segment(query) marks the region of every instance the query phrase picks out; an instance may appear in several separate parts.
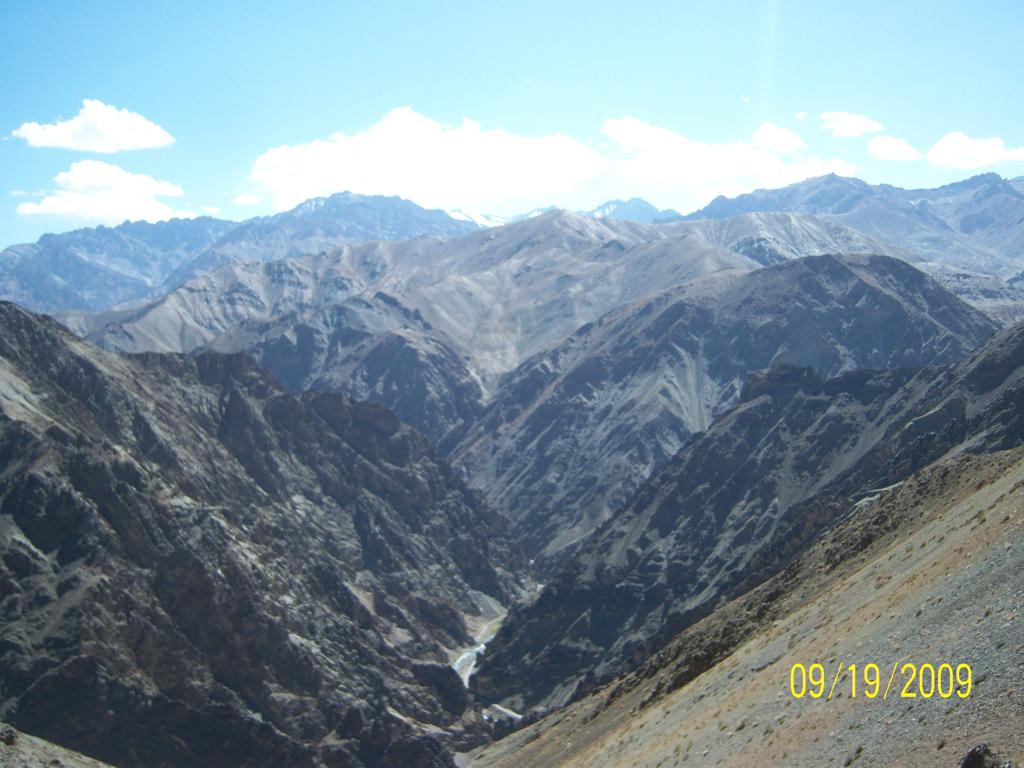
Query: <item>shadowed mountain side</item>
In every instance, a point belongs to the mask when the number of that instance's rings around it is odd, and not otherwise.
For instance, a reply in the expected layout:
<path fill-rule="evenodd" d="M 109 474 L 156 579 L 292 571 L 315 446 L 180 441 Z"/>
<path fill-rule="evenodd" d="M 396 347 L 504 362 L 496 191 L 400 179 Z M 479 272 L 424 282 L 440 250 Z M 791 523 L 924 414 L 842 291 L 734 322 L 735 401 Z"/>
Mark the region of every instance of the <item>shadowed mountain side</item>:
<path fill-rule="evenodd" d="M 504 523 L 439 460 L 427 440 L 380 407 L 325 393 L 287 394 L 246 356 L 213 354 L 117 356 L 78 340 L 53 321 L 2 302 L 0 309 L 0 611 L 0 715 L 23 730 L 116 764 L 195 766 L 247 765 L 450 766 L 450 758 L 436 735 L 443 726 L 455 738 L 487 730 L 448 661 L 451 650 L 472 643 L 467 623 L 488 595 L 506 603 L 515 592 L 519 562 L 505 543 Z"/>
<path fill-rule="evenodd" d="M 426 322 L 418 310 L 409 310 L 391 296 L 379 293 L 355 297 L 307 314 L 289 313 L 273 321 L 242 323 L 216 339 L 211 348 L 229 351 L 243 349 L 275 374 L 285 387 L 293 391 L 314 390 L 341 392 L 357 399 L 381 402 L 403 420 L 440 444 L 449 432 L 469 426 L 480 413 L 483 395 L 478 379 L 463 357 L 453 351 L 452 342 Z"/>
<path fill-rule="evenodd" d="M 893 258 L 820 256 L 790 261 L 752 273 L 724 272 L 699 279 L 616 311 L 584 327 L 552 351 L 537 356 L 505 376 L 483 414 L 451 453 L 491 502 L 514 519 L 516 533 L 531 555 L 543 555 L 557 568 L 558 552 L 586 535 L 624 503 L 650 472 L 677 452 L 689 434 L 707 429 L 714 415 L 735 402 L 749 371 L 786 363 L 811 367 L 826 377 L 859 368 L 896 368 L 949 362 L 962 357 L 994 333 L 996 325 L 908 264 Z"/>
<path fill-rule="evenodd" d="M 989 451 L 1006 449 L 1024 442 L 1024 324 L 998 334 L 964 361 L 939 368 L 893 371 L 857 371 L 826 381 L 809 369 L 787 366 L 749 378 L 739 404 L 716 420 L 651 477 L 624 506 L 555 575 L 535 602 L 514 610 L 489 648 L 474 679 L 477 691 L 518 711 L 564 700 L 640 662 L 729 597 L 744 592 L 776 573 L 820 532 L 852 509 L 856 500 L 872 489 L 891 485 L 951 451 Z"/>

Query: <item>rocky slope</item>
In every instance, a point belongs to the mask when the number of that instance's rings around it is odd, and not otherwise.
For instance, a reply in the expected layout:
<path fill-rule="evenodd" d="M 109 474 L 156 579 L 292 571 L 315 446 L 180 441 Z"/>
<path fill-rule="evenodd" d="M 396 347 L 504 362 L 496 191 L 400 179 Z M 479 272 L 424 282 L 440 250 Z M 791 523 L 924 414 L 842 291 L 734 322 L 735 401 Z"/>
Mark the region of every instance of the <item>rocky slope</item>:
<path fill-rule="evenodd" d="M 506 603 L 515 590 L 516 559 L 504 544 L 503 523 L 437 458 L 427 440 L 380 407 L 325 393 L 286 394 L 246 356 L 217 354 L 117 356 L 76 339 L 55 322 L 2 302 L 0 316 L 0 716 L 24 731 L 115 764 L 170 766 L 241 765 L 450 766 L 439 732 L 478 734 L 484 726 L 449 661 L 452 650 L 472 643 L 468 627 L 493 599 Z"/>
<path fill-rule="evenodd" d="M 289 389 L 333 391 L 384 404 L 401 419 L 440 444 L 450 432 L 462 430 L 474 422 L 482 409 L 483 393 L 477 376 L 464 356 L 456 351 L 454 342 L 428 323 L 417 310 L 410 310 L 393 297 L 381 292 L 353 297 L 308 313 L 290 312 L 263 322 L 245 322 L 216 337 L 210 347 L 225 351 L 244 350 L 269 370 Z"/>
<path fill-rule="evenodd" d="M 0 723 L 0 764 L 7 768 L 109 768 L 108 764 L 97 761 L 80 754 L 18 731 L 7 724 Z"/>
<path fill-rule="evenodd" d="M 695 280 L 609 314 L 579 330 L 566 342 L 533 358 L 504 377 L 486 409 L 451 454 L 494 505 L 510 514 L 529 554 L 551 556 L 586 535 L 623 503 L 652 470 L 675 454 L 690 434 L 708 429 L 714 415 L 737 400 L 748 372 L 782 363 L 810 366 L 826 378 L 859 368 L 895 368 L 957 361 L 994 333 L 996 325 L 903 261 L 882 256 L 854 257 L 819 256 L 795 260 L 754 272 L 728 271 Z"/>
<path fill-rule="evenodd" d="M 474 681 L 478 692 L 517 710 L 563 701 L 649 656 L 680 631 L 710 613 L 724 599 L 746 591 L 778 572 L 823 530 L 852 510 L 857 499 L 868 491 L 902 481 L 913 472 L 952 451 L 981 452 L 1011 448 L 1024 441 L 1024 324 L 995 336 L 963 362 L 934 369 L 853 372 L 825 381 L 810 369 L 785 366 L 747 380 L 740 403 L 689 442 L 639 489 L 627 505 L 593 535 L 549 583 L 535 602 L 512 611 L 484 657 Z"/>
<path fill-rule="evenodd" d="M 842 521 L 779 574 L 690 627 L 634 672 L 570 706 L 466 757 L 461 764 L 479 768 L 650 768 L 685 765 L 846 765 L 885 768 L 898 764 L 935 768 L 1019 766 L 1024 758 L 1024 724 L 1019 677 L 1024 655 L 1019 629 L 1024 583 L 1024 517 L 1021 513 L 1024 460 L 1021 448 L 994 454 L 956 454 L 920 471 L 898 485 L 865 496 Z M 893 664 L 971 664 L 974 684 L 968 698 L 901 697 L 907 676 L 901 673 L 886 697 L 883 690 Z M 848 674 L 841 678 L 831 699 L 792 698 L 788 676 L 792 664 L 824 664 L 830 682 L 840 664 L 879 664 L 881 684 L 873 700 L 862 678 L 853 699 Z"/>
<path fill-rule="evenodd" d="M 97 310 L 128 301 L 151 297 L 171 272 L 190 261 L 236 226 L 231 222 L 204 217 L 190 220 L 178 219 L 152 224 L 144 222 L 126 222 L 114 228 L 81 229 L 58 235 L 46 234 L 34 244 L 14 245 L 0 252 L 0 298 L 11 300 L 38 311 L 79 310 Z"/>

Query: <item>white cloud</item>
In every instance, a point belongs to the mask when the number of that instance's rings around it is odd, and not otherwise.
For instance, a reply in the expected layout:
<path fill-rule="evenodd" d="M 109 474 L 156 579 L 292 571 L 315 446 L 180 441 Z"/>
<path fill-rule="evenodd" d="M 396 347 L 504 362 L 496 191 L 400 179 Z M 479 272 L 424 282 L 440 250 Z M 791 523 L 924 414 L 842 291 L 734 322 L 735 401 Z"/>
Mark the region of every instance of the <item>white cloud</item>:
<path fill-rule="evenodd" d="M 741 97 L 741 101 L 745 104 L 749 104 L 751 103 L 751 99 L 748 95 L 744 95 Z"/>
<path fill-rule="evenodd" d="M 212 206 L 203 206 L 202 210 L 205 215 L 212 216 L 216 216 L 220 214 L 222 210 L 218 207 Z"/>
<path fill-rule="evenodd" d="M 869 133 L 880 132 L 884 127 L 882 123 L 862 115 L 844 112 L 826 112 L 820 114 L 821 126 L 837 137 L 859 137 Z"/>
<path fill-rule="evenodd" d="M 243 193 L 234 197 L 233 200 L 234 204 L 240 206 L 245 206 L 258 205 L 261 201 L 260 197 L 251 193 Z M 316 195 L 310 195 L 311 197 Z"/>
<path fill-rule="evenodd" d="M 162 147 L 175 142 L 174 138 L 161 127 L 136 113 L 109 105 L 98 100 L 84 99 L 82 108 L 76 116 L 67 120 L 51 124 L 25 123 L 13 131 L 12 135 L 25 140 L 30 146 L 68 149 L 101 153 L 114 153 L 122 151 Z"/>
<path fill-rule="evenodd" d="M 156 179 L 148 175 L 129 172 L 118 166 L 95 160 L 84 160 L 73 163 L 68 170 L 60 173 L 54 179 L 57 189 L 48 193 L 38 202 L 25 202 L 17 206 L 17 213 L 24 215 L 47 214 L 114 224 L 127 220 L 159 221 L 174 218 L 189 218 L 194 216 L 193 212 L 176 210 L 157 197 L 182 197 L 182 188 L 170 182 Z"/>
<path fill-rule="evenodd" d="M 486 129 L 468 119 L 457 125 L 445 125 L 406 108 L 394 109 L 365 131 L 349 135 L 340 133 L 307 143 L 270 149 L 255 159 L 249 178 L 267 192 L 262 196 L 274 211 L 290 208 L 307 199 L 346 190 L 364 194 L 399 195 L 427 207 L 484 211 L 494 214 L 512 214 L 553 204 L 569 208 L 590 208 L 610 198 L 640 196 L 659 206 L 694 211 L 719 194 L 736 195 L 761 187 L 777 187 L 830 172 L 853 176 L 858 167 L 838 158 L 798 157 L 806 145 L 795 132 L 770 123 L 760 126 L 751 139 L 717 143 L 699 141 L 672 130 L 630 117 L 605 120 L 601 130 L 602 141 L 586 143 L 560 134 L 528 137 L 497 129 Z M 235 198 L 235 203 L 256 202 L 250 192 Z"/>
<path fill-rule="evenodd" d="M 868 145 L 868 154 L 877 159 L 891 161 L 916 161 L 923 157 L 922 153 L 905 140 L 887 136 L 877 136 L 872 138 Z"/>
<path fill-rule="evenodd" d="M 927 155 L 929 162 L 936 165 L 964 169 L 974 169 L 997 165 L 1003 162 L 1024 160 L 1024 147 L 1008 148 L 1002 138 L 996 137 L 973 139 L 961 131 L 948 133 L 932 146 Z"/>
<path fill-rule="evenodd" d="M 718 195 L 734 196 L 761 187 L 779 187 L 808 178 L 833 172 L 843 175 L 855 175 L 857 167 L 840 159 L 812 157 L 795 162 L 787 162 L 780 154 L 748 142 L 709 143 L 691 139 L 667 128 L 656 126 L 635 118 L 629 117 L 605 121 L 603 133 L 617 143 L 625 156 L 616 163 L 616 184 L 622 194 L 646 196 L 659 204 L 692 211 Z"/>
<path fill-rule="evenodd" d="M 795 113 L 794 114 L 794 118 L 801 121 L 806 120 L 809 114 L 807 111 L 800 111 Z"/>
<path fill-rule="evenodd" d="M 267 188 L 276 209 L 289 208 L 308 198 L 346 190 L 369 194 L 398 194 L 428 207 L 490 209 L 512 201 L 556 197 L 602 172 L 608 162 L 600 153 L 565 135 L 522 136 L 499 129 L 484 130 L 479 123 L 466 119 L 459 125 L 446 125 L 403 107 L 392 110 L 367 130 L 349 135 L 337 132 L 326 139 L 270 149 L 256 159 L 249 178 Z"/>
<path fill-rule="evenodd" d="M 769 122 L 760 126 L 752 136 L 754 144 L 769 151 L 781 154 L 794 154 L 806 148 L 805 142 L 793 131 Z"/>
<path fill-rule="evenodd" d="M 26 190 L 20 189 L 15 189 L 10 191 L 10 194 L 15 197 L 25 197 L 29 194 Z"/>

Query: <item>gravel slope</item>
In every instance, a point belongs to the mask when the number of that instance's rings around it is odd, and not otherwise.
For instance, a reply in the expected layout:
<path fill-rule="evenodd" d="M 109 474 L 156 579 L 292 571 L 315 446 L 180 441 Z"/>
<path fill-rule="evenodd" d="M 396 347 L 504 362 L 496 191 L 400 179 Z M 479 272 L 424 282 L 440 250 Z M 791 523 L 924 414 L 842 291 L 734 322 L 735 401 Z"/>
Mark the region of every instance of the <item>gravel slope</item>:
<path fill-rule="evenodd" d="M 974 745 L 987 741 L 1003 760 L 1024 758 L 1024 644 L 1020 630 L 1024 589 L 1024 452 L 1017 450 L 986 456 L 955 456 L 865 500 L 849 518 L 777 578 L 710 615 L 637 672 L 570 707 L 461 759 L 472 768 L 620 768 L 652 768 L 695 764 L 725 766 L 953 766 Z M 830 701 L 792 698 L 788 692 L 790 664 L 820 661 L 833 669 L 837 662 L 876 663 L 888 670 L 894 661 L 969 662 L 974 669 L 975 687 L 968 700 L 909 699 L 870 700 L 840 695 Z"/>

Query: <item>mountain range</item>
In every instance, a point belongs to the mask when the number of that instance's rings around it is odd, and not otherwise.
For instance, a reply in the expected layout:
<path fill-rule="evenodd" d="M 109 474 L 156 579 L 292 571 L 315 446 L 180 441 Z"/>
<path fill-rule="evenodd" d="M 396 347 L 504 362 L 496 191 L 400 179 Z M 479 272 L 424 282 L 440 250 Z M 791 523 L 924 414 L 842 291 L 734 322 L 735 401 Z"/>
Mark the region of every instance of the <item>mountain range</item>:
<path fill-rule="evenodd" d="M 191 220 L 176 219 L 159 223 L 127 222 L 115 228 L 101 227 L 77 230 L 63 234 L 42 236 L 37 243 L 11 246 L 0 252 L 0 297 L 40 311 L 79 310 L 96 310 L 152 296 L 172 272 L 187 263 L 234 228 L 234 223 L 205 217 Z"/>
<path fill-rule="evenodd" d="M 455 235 L 476 229 L 476 225 L 458 221 L 439 211 L 426 210 L 399 197 L 365 196 L 345 192 L 304 202 L 290 211 L 237 223 L 208 218 L 178 219 L 158 223 L 128 222 L 113 228 L 84 229 L 58 235 L 45 235 L 34 245 L 14 245 L 0 252 L 0 299 L 15 301 L 33 310 L 49 312 L 75 310 L 96 311 L 160 296 L 194 276 L 232 260 L 267 261 L 319 251 L 343 244 L 371 240 L 406 239 L 426 235 Z"/>
<path fill-rule="evenodd" d="M 689 220 L 726 218 L 755 211 L 783 211 L 815 214 L 843 224 L 874 238 L 900 253 L 905 253 L 930 269 L 950 268 L 1007 278 L 1019 272 L 1019 262 L 1024 250 L 1024 194 L 1012 183 L 992 172 L 934 189 L 907 190 L 887 185 L 870 185 L 858 179 L 828 175 L 775 190 L 761 190 L 731 199 L 719 197 L 702 209 L 682 218 Z"/>
<path fill-rule="evenodd" d="M 308 200 L 290 211 L 237 224 L 209 219 L 175 220 L 152 225 L 139 222 L 43 237 L 34 245 L 11 246 L 0 254 L 0 298 L 18 301 L 39 311 L 100 310 L 161 295 L 200 274 L 232 260 L 264 261 L 315 253 L 343 244 L 379 240 L 401 240 L 426 235 L 456 235 L 536 217 L 554 210 L 546 207 L 521 216 L 502 217 L 424 209 L 400 198 L 346 193 Z M 1024 198 L 1019 179 L 1007 181 L 995 174 L 986 174 L 935 189 L 908 190 L 830 175 L 801 182 L 779 190 L 762 190 L 732 199 L 718 197 L 702 210 L 683 216 L 672 210 L 660 210 L 641 199 L 613 200 L 579 214 L 585 217 L 647 223 L 731 218 L 744 213 L 804 213 L 844 225 L 881 244 L 889 255 L 905 258 L 946 281 L 957 293 L 1007 324 L 1017 319 L 1014 309 L 1020 298 L 1004 281 L 1023 271 L 1024 236 L 1020 235 Z M 772 250 L 772 240 L 753 240 L 747 248 Z"/>
<path fill-rule="evenodd" d="M 1013 632 L 1022 592 L 1018 524 L 1024 441 L 1024 266 L 1021 180 L 987 174 L 934 190 L 907 190 L 831 176 L 715 202 L 686 217 L 631 199 L 580 212 L 541 210 L 505 223 L 459 211 L 429 211 L 401 199 L 343 193 L 239 224 L 204 219 L 81 230 L 2 252 L 0 285 L 51 318 L 0 301 L 0 718 L 34 737 L 119 765 L 419 767 L 518 766 L 754 764 L 759 754 L 779 763 L 885 765 L 884 727 L 903 739 L 888 757 L 938 765 L 970 750 L 949 706 L 830 704 L 839 727 L 783 694 L 783 660 L 864 662 L 970 651 L 980 677 L 960 720 L 1004 749 L 1024 749 L 1003 704 L 1017 696 L 1013 674 L 1024 652 Z M 924 760 L 920 738 L 941 735 Z"/>

